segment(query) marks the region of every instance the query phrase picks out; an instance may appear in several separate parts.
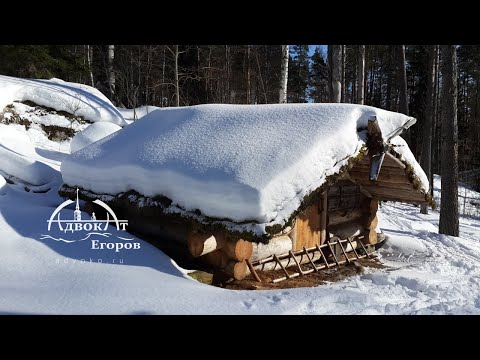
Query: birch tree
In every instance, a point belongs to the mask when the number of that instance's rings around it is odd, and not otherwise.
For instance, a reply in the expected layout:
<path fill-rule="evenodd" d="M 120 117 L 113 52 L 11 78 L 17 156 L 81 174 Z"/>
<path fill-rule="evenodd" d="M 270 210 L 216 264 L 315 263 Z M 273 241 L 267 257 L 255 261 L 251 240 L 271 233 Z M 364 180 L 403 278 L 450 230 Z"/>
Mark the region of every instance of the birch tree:
<path fill-rule="evenodd" d="M 279 103 L 287 103 L 287 96 L 288 76 L 288 72 L 289 50 L 289 45 L 282 45 L 281 47 L 282 51 L 281 66 L 280 83 L 279 94 Z"/>
<path fill-rule="evenodd" d="M 342 63 L 342 45 L 328 45 L 328 51 L 329 55 L 328 57 L 329 61 L 330 75 L 330 83 L 329 87 L 330 91 L 330 101 L 334 103 L 339 103 L 341 100 L 341 81 Z"/>

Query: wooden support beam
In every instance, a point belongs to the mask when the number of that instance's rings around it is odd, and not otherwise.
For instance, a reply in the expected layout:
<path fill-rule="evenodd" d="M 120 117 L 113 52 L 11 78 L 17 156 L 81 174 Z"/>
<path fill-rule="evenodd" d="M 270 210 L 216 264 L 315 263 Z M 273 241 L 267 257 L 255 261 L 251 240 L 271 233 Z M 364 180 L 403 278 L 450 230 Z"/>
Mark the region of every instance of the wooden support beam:
<path fill-rule="evenodd" d="M 381 172 L 380 173 L 378 178 L 381 179 L 383 174 L 384 175 L 403 176 L 407 176 L 404 170 L 403 170 L 399 168 L 383 168 Z M 350 169 L 349 171 L 351 176 L 355 178 L 355 177 L 360 176 L 364 176 L 366 172 L 368 179 L 369 177 L 370 171 L 367 169 L 353 167 L 355 168 Z"/>
<path fill-rule="evenodd" d="M 382 198 L 384 196 L 392 198 L 396 198 L 401 199 L 408 202 L 409 200 L 416 201 L 420 201 L 424 199 L 425 195 L 416 190 L 410 190 L 394 189 L 385 187 L 381 187 L 376 185 L 362 185 L 365 189 L 375 197 Z"/>
<path fill-rule="evenodd" d="M 320 202 L 320 206 L 321 212 L 320 217 L 320 245 L 324 243 L 327 238 L 327 234 L 326 230 L 327 226 L 327 196 L 327 191 L 323 191 Z"/>
<path fill-rule="evenodd" d="M 368 180 L 366 180 L 363 178 L 357 180 L 360 185 L 363 186 L 369 186 L 373 185 L 382 187 L 387 188 L 398 189 L 415 191 L 414 187 L 413 189 L 413 184 L 409 183 L 394 183 L 386 182 L 381 180 L 377 180 L 374 185 Z"/>

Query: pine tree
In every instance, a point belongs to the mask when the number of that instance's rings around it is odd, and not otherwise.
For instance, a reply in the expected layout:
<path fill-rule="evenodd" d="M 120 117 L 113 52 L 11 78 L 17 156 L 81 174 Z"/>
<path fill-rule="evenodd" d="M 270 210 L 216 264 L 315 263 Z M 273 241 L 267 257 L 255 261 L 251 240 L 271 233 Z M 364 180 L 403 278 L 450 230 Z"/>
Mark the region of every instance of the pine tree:
<path fill-rule="evenodd" d="M 439 233 L 455 236 L 459 235 L 458 193 L 458 141 L 457 118 L 457 73 L 456 50 L 454 45 L 444 45 L 440 46 L 441 54 L 442 93 L 441 95 L 442 113 L 442 146 L 441 151 L 442 155 L 441 172 L 442 177 L 441 184 L 442 189 L 441 194 L 441 205 L 439 227 Z"/>
<path fill-rule="evenodd" d="M 317 47 L 314 52 L 311 59 L 312 60 L 309 81 L 309 95 L 314 102 L 318 103 L 325 102 L 329 102 L 328 95 L 328 70 L 326 60 L 319 47 Z"/>
<path fill-rule="evenodd" d="M 309 62 L 308 45 L 293 45 L 291 51 L 291 55 L 289 60 L 288 81 L 288 96 L 289 102 L 300 103 L 307 102 L 307 92 L 309 73 Z"/>

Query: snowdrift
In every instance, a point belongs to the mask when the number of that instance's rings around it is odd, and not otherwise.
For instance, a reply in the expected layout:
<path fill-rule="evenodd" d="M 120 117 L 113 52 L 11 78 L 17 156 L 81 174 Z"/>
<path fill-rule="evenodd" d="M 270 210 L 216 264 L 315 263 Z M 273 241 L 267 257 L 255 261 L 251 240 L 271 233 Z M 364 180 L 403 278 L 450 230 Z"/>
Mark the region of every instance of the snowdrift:
<path fill-rule="evenodd" d="M 322 185 L 328 176 L 335 174 L 353 157 L 357 156 L 365 143 L 367 122 L 371 116 L 376 116 L 385 141 L 389 141 L 416 122 L 414 118 L 368 106 L 348 104 L 277 104 L 271 105 L 200 105 L 191 107 L 159 109 L 150 113 L 126 128 L 79 151 L 64 160 L 61 169 L 64 183 L 70 186 L 77 186 L 95 193 L 113 195 L 132 190 L 149 197 L 163 195 L 173 201 L 168 212 L 199 212 L 208 217 L 255 223 L 256 233 L 263 233 L 266 225 L 282 224 L 300 205 L 304 197 Z M 429 189 L 426 178 L 407 147 L 403 145 L 403 158 L 415 162 L 411 165 L 419 172 L 423 190 Z"/>
<path fill-rule="evenodd" d="M 72 139 L 70 145 L 70 149 L 71 153 L 75 152 L 105 137 L 123 128 L 115 124 L 102 122 L 100 123 L 95 123 L 91 125 L 84 130 L 76 134 Z"/>
<path fill-rule="evenodd" d="M 29 137 L 25 133 L 6 125 L 0 123 L 0 175 L 10 176 L 32 185 L 42 185 L 51 181 L 56 175 L 56 171 L 47 165 L 36 160 L 37 155 Z"/>
<path fill-rule="evenodd" d="M 26 79 L 4 76 L 0 75 L 0 110 L 14 101 L 31 101 L 39 105 L 52 108 L 58 111 L 63 111 L 80 116 L 92 122 L 110 122 L 122 126 L 127 125 L 121 114 L 116 108 L 101 92 L 94 88 L 87 85 L 67 82 L 57 79 L 46 80 Z"/>

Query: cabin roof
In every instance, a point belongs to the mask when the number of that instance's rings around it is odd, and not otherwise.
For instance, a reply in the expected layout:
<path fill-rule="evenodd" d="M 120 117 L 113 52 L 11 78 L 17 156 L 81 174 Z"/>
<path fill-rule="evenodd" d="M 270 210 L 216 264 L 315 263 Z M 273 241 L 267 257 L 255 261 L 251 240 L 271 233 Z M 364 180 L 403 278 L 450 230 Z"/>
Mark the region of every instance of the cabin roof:
<path fill-rule="evenodd" d="M 208 217 L 226 219 L 236 223 L 251 222 L 257 235 L 265 232 L 265 227 L 277 224 L 283 225 L 302 202 L 304 197 L 324 184 L 327 178 L 338 173 L 353 161 L 366 147 L 368 118 L 376 116 L 385 143 L 393 145 L 400 140 L 396 136 L 416 122 L 412 117 L 368 106 L 349 104 L 272 104 L 268 105 L 204 105 L 156 110 L 121 130 L 67 157 L 62 163 L 61 171 L 64 183 L 70 186 L 77 186 L 98 194 L 116 194 L 133 190 L 148 197 L 164 196 L 172 200 L 171 211 L 196 212 Z M 401 150 L 395 150 L 414 169 L 420 184 L 420 190 L 428 191 L 428 180 L 406 144 L 402 144 Z"/>

